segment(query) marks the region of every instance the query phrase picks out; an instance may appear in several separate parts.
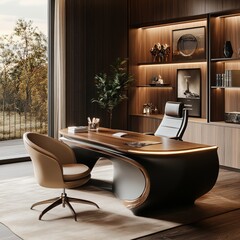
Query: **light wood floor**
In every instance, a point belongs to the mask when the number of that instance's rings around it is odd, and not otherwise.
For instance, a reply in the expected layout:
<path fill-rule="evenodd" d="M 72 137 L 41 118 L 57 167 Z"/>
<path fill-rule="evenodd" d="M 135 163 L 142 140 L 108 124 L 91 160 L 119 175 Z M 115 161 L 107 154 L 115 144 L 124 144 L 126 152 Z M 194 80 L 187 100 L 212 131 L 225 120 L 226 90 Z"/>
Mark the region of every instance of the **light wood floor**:
<path fill-rule="evenodd" d="M 201 240 L 205 239 L 210 240 L 240 240 L 240 210 L 236 210 L 230 212 L 206 219 L 189 225 L 185 225 L 161 232 L 150 235 L 152 236 L 147 236 L 137 239 L 142 240 L 187 240 L 185 239 L 194 240 Z M 240 172 L 226 169 L 221 169 L 219 177 L 217 183 L 214 188 L 216 188 L 221 192 L 222 196 L 226 196 L 233 200 L 240 200 Z M 22 162 L 0 165 L 0 180 L 8 179 L 13 178 L 24 176 L 33 176 L 33 170 L 31 162 L 27 161 L 28 162 Z M 6 226 L 0 224 L 0 240 L 17 240 L 21 239 L 10 231 Z"/>

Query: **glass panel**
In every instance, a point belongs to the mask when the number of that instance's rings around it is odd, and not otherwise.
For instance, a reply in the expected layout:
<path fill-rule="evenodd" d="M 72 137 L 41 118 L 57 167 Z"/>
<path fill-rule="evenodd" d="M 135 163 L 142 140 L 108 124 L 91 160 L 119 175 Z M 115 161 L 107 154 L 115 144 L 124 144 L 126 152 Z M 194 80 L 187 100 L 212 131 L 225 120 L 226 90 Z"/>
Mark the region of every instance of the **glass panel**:
<path fill-rule="evenodd" d="M 42 133 L 47 133 L 48 126 L 47 117 L 47 102 L 48 98 L 47 95 L 48 91 L 47 80 L 48 65 L 47 48 L 47 10 L 48 0 L 1 0 L 0 3 L 0 140 L 18 139 L 22 138 L 22 134 L 27 131 L 36 131 Z"/>

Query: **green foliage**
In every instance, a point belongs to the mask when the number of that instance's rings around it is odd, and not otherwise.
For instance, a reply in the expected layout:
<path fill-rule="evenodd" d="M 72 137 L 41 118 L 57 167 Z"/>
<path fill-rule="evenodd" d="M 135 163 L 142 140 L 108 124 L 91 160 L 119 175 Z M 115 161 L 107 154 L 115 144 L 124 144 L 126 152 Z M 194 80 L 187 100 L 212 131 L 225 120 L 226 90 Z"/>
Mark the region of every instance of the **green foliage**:
<path fill-rule="evenodd" d="M 110 72 L 109 74 L 105 73 L 102 73 L 95 75 L 95 85 L 97 89 L 97 95 L 98 95 L 96 99 L 92 99 L 92 102 L 94 102 L 98 103 L 101 108 L 106 110 L 111 113 L 114 108 L 125 99 L 127 99 L 127 89 L 130 84 L 133 80 L 132 75 L 128 74 L 127 67 L 127 60 L 122 60 L 118 58 L 115 63 L 116 64 L 109 66 L 111 67 Z"/>
<path fill-rule="evenodd" d="M 37 27 L 33 27 L 32 21 L 26 21 L 20 18 L 16 23 L 14 31 L 11 35 L 0 36 L 0 100 L 4 103 L 0 106 L 1 110 L 17 111 L 20 113 L 32 113 L 41 121 L 47 121 L 47 43 L 47 39 L 45 35 L 39 31 Z"/>

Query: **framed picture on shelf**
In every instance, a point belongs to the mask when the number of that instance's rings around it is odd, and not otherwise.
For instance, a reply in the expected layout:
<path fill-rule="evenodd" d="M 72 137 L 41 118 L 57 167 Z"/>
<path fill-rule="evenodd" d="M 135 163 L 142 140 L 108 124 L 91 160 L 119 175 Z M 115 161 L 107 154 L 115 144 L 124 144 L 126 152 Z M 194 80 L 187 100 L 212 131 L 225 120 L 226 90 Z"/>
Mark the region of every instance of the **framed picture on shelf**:
<path fill-rule="evenodd" d="M 201 69 L 199 68 L 193 68 L 191 69 L 177 69 L 177 100 L 183 102 L 185 107 L 189 109 L 189 116 L 196 117 L 201 117 Z"/>
<path fill-rule="evenodd" d="M 206 27 L 203 26 L 199 27 L 190 28 L 173 30 L 172 33 L 172 47 L 173 51 L 172 56 L 173 61 L 177 61 L 196 60 L 201 60 L 206 59 L 206 49 L 205 28 Z"/>

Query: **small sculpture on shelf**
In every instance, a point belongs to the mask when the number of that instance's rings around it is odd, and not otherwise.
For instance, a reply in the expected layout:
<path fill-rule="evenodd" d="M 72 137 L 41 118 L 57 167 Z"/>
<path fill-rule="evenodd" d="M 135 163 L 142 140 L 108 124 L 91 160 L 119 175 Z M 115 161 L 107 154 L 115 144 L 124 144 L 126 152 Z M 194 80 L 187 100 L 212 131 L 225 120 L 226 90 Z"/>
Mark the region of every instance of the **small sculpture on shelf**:
<path fill-rule="evenodd" d="M 231 58 L 233 54 L 233 51 L 231 41 L 226 41 L 224 44 L 224 56 L 227 58 Z"/>
<path fill-rule="evenodd" d="M 143 106 L 143 114 L 149 115 L 152 114 L 158 114 L 158 110 L 156 105 L 155 107 L 152 103 L 145 103 Z"/>
<path fill-rule="evenodd" d="M 150 50 L 151 55 L 152 53 L 153 62 L 166 62 L 168 61 L 168 57 L 170 53 L 170 46 L 167 44 L 156 43 Z"/>
<path fill-rule="evenodd" d="M 153 104 L 151 103 L 145 103 L 143 106 L 143 114 L 149 115 L 152 114 L 153 108 Z"/>
<path fill-rule="evenodd" d="M 160 74 L 159 75 L 152 78 L 150 86 L 151 85 L 160 85 L 164 83 L 164 82 Z"/>
<path fill-rule="evenodd" d="M 153 77 L 151 81 L 150 86 L 170 86 L 170 84 L 169 83 L 165 83 L 161 75 L 160 74 L 157 76 Z"/>

